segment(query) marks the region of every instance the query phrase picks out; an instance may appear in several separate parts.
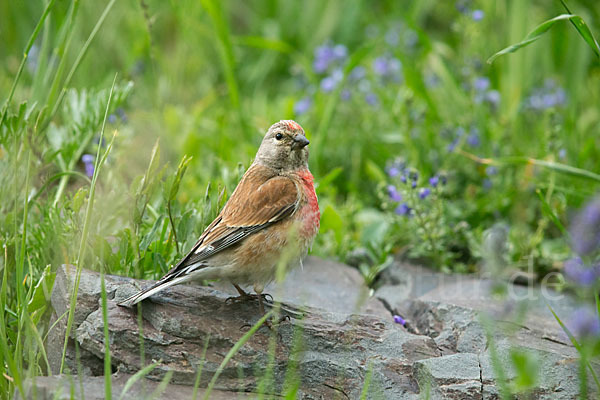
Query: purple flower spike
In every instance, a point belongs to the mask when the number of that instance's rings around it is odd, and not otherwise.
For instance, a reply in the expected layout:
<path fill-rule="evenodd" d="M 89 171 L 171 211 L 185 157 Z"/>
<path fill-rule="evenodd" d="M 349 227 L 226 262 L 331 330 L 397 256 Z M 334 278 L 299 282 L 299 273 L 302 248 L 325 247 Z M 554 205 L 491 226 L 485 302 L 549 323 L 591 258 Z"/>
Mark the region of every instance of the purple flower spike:
<path fill-rule="evenodd" d="M 422 188 L 419 192 L 419 197 L 420 199 L 424 199 L 428 197 L 431 193 L 431 189 L 429 188 Z"/>
<path fill-rule="evenodd" d="M 403 326 L 407 325 L 406 324 L 406 320 L 402 318 L 402 317 L 398 315 L 394 315 L 393 318 L 394 322 Z"/>
<path fill-rule="evenodd" d="M 600 197 L 598 197 L 587 204 L 575 217 L 571 227 L 572 246 L 576 253 L 582 256 L 589 254 L 600 249 Z"/>

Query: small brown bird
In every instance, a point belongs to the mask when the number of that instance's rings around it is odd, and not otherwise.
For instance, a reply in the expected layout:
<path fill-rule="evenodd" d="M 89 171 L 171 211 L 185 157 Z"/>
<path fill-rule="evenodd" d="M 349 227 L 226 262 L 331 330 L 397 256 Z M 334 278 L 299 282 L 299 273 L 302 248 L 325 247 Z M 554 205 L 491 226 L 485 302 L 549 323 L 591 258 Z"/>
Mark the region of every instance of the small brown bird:
<path fill-rule="evenodd" d="M 283 256 L 290 267 L 300 264 L 318 231 L 320 214 L 312 176 L 308 168 L 308 141 L 300 125 L 290 120 L 285 120 L 272 125 L 264 137 L 253 163 L 244 175 L 235 190 L 218 216 L 206 229 L 187 255 L 163 277 L 153 285 L 118 304 L 125 306 L 131 306 L 170 286 L 196 280 L 223 278 L 229 280 L 240 294 L 240 299 L 258 297 L 260 310 L 264 314 L 262 295 L 265 285 L 274 279 L 278 263 Z M 239 285 L 252 285 L 256 296 L 246 293 Z"/>

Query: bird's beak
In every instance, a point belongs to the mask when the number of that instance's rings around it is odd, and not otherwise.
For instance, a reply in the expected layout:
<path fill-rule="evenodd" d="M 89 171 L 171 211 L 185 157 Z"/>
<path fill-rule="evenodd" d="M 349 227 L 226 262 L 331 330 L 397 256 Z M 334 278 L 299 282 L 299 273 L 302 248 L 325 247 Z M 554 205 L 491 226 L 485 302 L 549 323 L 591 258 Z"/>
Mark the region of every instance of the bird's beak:
<path fill-rule="evenodd" d="M 308 139 L 303 135 L 301 134 L 297 134 L 293 139 L 294 143 L 292 144 L 292 148 L 296 149 L 297 148 L 303 148 L 309 144 L 310 143 Z"/>

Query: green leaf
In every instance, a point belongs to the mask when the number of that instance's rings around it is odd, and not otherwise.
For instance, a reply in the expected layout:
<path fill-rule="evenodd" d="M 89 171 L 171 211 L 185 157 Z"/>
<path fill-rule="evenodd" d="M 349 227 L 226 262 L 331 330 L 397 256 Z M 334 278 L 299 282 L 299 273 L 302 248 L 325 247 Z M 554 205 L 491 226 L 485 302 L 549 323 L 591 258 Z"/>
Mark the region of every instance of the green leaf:
<path fill-rule="evenodd" d="M 49 301 L 54 283 L 56 273 L 51 271 L 51 267 L 49 264 L 44 270 L 38 282 L 34 288 L 33 293 L 28 303 L 27 308 L 29 314 L 32 315 L 36 312 L 35 317 L 31 318 L 36 325 L 45 310 Z"/>
<path fill-rule="evenodd" d="M 322 213 L 320 222 L 321 226 L 321 231 L 326 232 L 332 230 L 338 243 L 341 243 L 343 236 L 343 229 L 344 223 L 342 218 L 336 210 L 331 204 L 327 204 Z"/>
<path fill-rule="evenodd" d="M 372 181 L 384 183 L 386 182 L 386 176 L 384 172 L 376 163 L 369 159 L 365 161 L 365 167 L 366 173 Z"/>
<path fill-rule="evenodd" d="M 512 382 L 518 392 L 535 387 L 539 374 L 539 363 L 533 354 L 528 353 L 518 348 L 514 348 L 510 350 L 510 357 L 516 373 L 515 378 Z"/>
<path fill-rule="evenodd" d="M 186 170 L 188 165 L 192 158 L 186 155 L 184 155 L 178 166 L 175 176 L 174 180 L 170 188 L 169 196 L 168 200 L 174 201 L 177 194 L 179 190 L 180 183 Z"/>

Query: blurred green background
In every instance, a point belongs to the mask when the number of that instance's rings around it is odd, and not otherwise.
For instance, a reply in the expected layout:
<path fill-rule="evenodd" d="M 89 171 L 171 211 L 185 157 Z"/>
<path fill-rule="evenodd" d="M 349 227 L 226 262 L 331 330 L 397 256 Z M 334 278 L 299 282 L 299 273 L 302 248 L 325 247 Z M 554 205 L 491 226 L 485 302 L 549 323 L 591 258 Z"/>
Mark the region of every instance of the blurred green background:
<path fill-rule="evenodd" d="M 280 119 L 297 119 L 311 139 L 311 168 L 318 181 L 324 223 L 315 253 L 352 262 L 352 251 L 359 249 L 356 263 L 376 264 L 390 254 L 404 254 L 449 270 L 475 271 L 481 262 L 484 232 L 499 223 L 508 230 L 509 264 L 520 268 L 533 262 L 539 271 L 555 270 L 570 254 L 560 224 L 567 225 L 569 213 L 597 190 L 598 181 L 578 174 L 561 173 L 553 162 L 592 172 L 599 171 L 598 130 L 599 65 L 596 56 L 567 21 L 560 22 L 536 43 L 487 65 L 486 59 L 500 49 L 520 40 L 536 25 L 564 11 L 559 2 L 531 1 L 368 1 L 293 2 L 281 1 L 219 2 L 207 1 L 137 1 L 99 2 L 56 1 L 33 44 L 10 109 L 25 100 L 36 109 L 53 108 L 73 64 L 77 66 L 66 86 L 93 91 L 109 88 L 116 72 L 119 84 L 134 83 L 128 98 L 109 116 L 107 136 L 113 128 L 119 131 L 109 162 L 109 176 L 100 178 L 103 193 L 123 191 L 147 166 L 155 139 L 159 138 L 162 160 L 176 164 L 183 155 L 193 156 L 177 197 L 182 204 L 205 197 L 207 183 L 232 189 L 240 173 L 248 166 L 267 127 Z M 8 94 L 21 60 L 21 56 L 45 2 L 2 2 L 0 88 Z M 417 188 L 426 187 L 429 178 L 438 174 L 449 182 L 422 212 L 439 203 L 440 213 L 418 223 L 403 215 L 388 196 L 389 168 L 399 165 L 419 173 Z M 40 150 L 34 163 L 33 188 L 69 166 L 56 165 L 55 153 Z M 572 1 L 569 6 L 596 30 L 600 7 L 593 1 Z M 69 110 L 56 113 L 50 127 L 68 126 Z M 98 29 L 79 65 L 76 61 L 96 25 Z M 526 157 L 550 163 L 552 167 L 534 166 Z M 97 235 L 114 236 L 118 223 Z M 434 239 L 429 247 L 419 245 L 428 234 Z M 94 140 L 84 146 L 87 153 L 95 153 Z M 85 165 L 79 160 L 72 168 L 83 171 Z M 68 193 L 78 188 L 71 178 Z M 188 234 L 195 235 L 202 227 L 194 226 Z M 428 223 L 444 228 L 428 230 Z"/>

